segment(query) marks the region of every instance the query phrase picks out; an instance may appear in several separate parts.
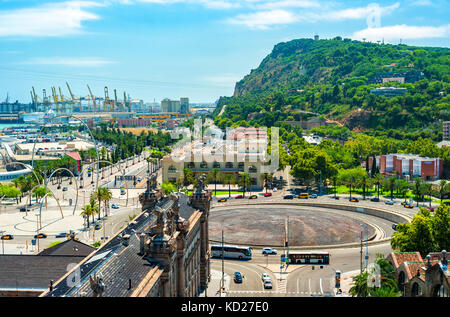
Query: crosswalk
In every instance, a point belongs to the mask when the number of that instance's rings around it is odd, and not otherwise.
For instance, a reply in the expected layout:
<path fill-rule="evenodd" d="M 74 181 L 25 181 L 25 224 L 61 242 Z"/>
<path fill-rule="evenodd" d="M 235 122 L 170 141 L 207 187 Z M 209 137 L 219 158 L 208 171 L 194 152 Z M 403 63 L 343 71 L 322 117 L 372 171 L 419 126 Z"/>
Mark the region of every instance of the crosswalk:
<path fill-rule="evenodd" d="M 226 292 L 229 294 L 275 294 L 296 295 L 302 295 L 311 296 L 315 295 L 316 296 L 320 296 L 325 295 L 320 292 L 309 292 L 305 291 L 293 292 L 287 292 L 286 289 L 281 291 L 278 288 L 276 291 L 272 291 L 266 290 L 262 291 L 252 290 L 246 290 L 236 291 L 230 290 Z"/>
<path fill-rule="evenodd" d="M 283 280 L 278 280 L 277 283 L 277 293 L 286 293 L 287 289 L 287 280 L 285 279 L 281 279 Z"/>

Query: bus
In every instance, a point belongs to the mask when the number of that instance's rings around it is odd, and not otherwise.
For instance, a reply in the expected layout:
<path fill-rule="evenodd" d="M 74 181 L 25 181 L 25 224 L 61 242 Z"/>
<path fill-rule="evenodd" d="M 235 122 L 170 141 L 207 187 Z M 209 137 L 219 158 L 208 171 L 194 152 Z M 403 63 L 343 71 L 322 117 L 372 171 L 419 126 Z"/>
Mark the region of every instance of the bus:
<path fill-rule="evenodd" d="M 224 258 L 232 258 L 242 260 L 251 260 L 252 258 L 252 252 L 250 247 L 243 247 L 228 245 L 212 245 L 211 248 L 211 256 L 217 258 L 221 258 L 222 256 L 222 249 L 224 252 Z"/>
<path fill-rule="evenodd" d="M 328 265 L 330 261 L 330 256 L 329 252 L 322 252 L 318 251 L 320 252 L 295 252 L 289 253 L 289 264 L 311 264 Z"/>

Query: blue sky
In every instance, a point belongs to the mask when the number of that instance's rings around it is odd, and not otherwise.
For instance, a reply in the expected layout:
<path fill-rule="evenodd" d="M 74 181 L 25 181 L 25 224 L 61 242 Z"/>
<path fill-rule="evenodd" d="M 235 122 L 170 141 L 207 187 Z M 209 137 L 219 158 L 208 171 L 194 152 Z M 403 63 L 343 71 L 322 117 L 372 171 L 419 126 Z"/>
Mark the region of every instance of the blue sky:
<path fill-rule="evenodd" d="M 186 96 L 193 102 L 214 102 L 218 97 L 232 95 L 235 83 L 257 66 L 277 43 L 298 38 L 311 38 L 317 33 L 322 38 L 344 37 L 375 42 L 384 38 L 385 42 L 416 45 L 450 47 L 449 0 L 362 1 L 322 0 L 105 0 L 69 1 L 0 0 L 0 101 L 4 100 L 8 91 L 11 99 L 30 103 L 30 90 L 33 85 L 39 95 L 44 88 L 49 92 L 51 86 L 61 86 L 64 95 L 69 95 L 64 83 L 69 82 L 75 95 L 88 96 L 87 83 L 96 95 L 103 96 L 104 86 L 108 86 L 111 95 L 116 88 L 120 99 L 125 91 L 133 98 L 159 101 L 166 97 L 176 99 Z"/>

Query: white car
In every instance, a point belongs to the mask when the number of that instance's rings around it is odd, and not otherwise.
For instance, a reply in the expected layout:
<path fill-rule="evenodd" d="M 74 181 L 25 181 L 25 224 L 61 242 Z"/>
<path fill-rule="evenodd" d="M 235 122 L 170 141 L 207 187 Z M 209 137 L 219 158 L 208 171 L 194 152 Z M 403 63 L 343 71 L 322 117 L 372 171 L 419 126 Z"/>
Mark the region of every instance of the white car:
<path fill-rule="evenodd" d="M 394 201 L 390 200 L 388 200 L 384 202 L 386 203 L 384 204 L 390 205 L 394 205 Z"/>
<path fill-rule="evenodd" d="M 263 273 L 261 277 L 263 282 L 270 281 L 271 281 L 270 275 L 266 273 Z"/>
<path fill-rule="evenodd" d="M 270 280 L 266 280 L 265 282 L 264 280 L 264 289 L 272 289 L 272 282 Z"/>
<path fill-rule="evenodd" d="M 277 254 L 277 250 L 276 250 L 272 248 L 263 248 L 262 250 L 262 254 Z"/>

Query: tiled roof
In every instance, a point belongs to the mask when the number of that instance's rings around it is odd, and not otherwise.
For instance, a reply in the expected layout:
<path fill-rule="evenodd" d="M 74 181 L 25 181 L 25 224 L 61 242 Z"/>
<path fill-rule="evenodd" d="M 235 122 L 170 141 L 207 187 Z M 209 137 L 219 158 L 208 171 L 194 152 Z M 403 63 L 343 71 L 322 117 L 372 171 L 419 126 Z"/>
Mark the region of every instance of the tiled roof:
<path fill-rule="evenodd" d="M 84 256 L 61 256 L 39 255 L 0 255 L 0 289 L 41 289 L 43 290 L 48 288 L 50 280 L 56 281 L 67 272 L 67 268 L 69 264 L 76 264 L 80 262 L 84 259 Z"/>
<path fill-rule="evenodd" d="M 416 276 L 419 269 L 420 274 L 421 273 L 425 273 L 425 270 L 422 268 L 425 267 L 425 262 L 418 261 L 414 261 L 410 262 L 406 261 L 405 263 L 404 261 L 405 268 L 408 274 L 408 278 L 409 280 L 413 278 L 412 277 Z"/>
<path fill-rule="evenodd" d="M 392 260 L 393 258 L 395 268 L 397 268 L 403 263 L 407 261 L 423 261 L 423 260 L 419 252 L 393 252 L 392 254 L 391 252 Z"/>
<path fill-rule="evenodd" d="M 43 250 L 37 255 L 47 255 L 70 256 L 80 256 L 85 257 L 97 249 L 93 247 L 79 241 L 78 240 L 68 239 L 68 240 Z"/>
<path fill-rule="evenodd" d="M 101 273 L 105 287 L 102 296 L 109 297 L 123 297 L 130 296 L 136 289 L 139 284 L 153 268 L 164 269 L 158 262 L 150 262 L 138 254 L 140 250 L 140 242 L 136 234 L 145 231 L 155 222 L 155 216 L 149 213 L 152 210 L 147 210 L 139 215 L 134 221 L 136 224 L 131 223 L 104 245 L 87 257 L 80 266 L 80 282 L 74 287 L 68 287 L 65 281 L 66 277 L 56 285 L 53 291 L 46 294 L 45 296 L 75 296 L 84 292 L 86 296 L 92 296 L 92 291 L 90 287 L 89 277 L 95 273 Z M 188 196 L 182 194 L 179 200 L 180 204 L 180 216 L 187 220 L 195 209 L 187 205 Z M 156 203 L 163 211 L 173 207 L 173 201 L 166 197 Z M 121 237 L 125 234 L 129 234 L 128 246 L 123 245 Z M 131 279 L 131 289 L 129 289 L 129 279 Z"/>

